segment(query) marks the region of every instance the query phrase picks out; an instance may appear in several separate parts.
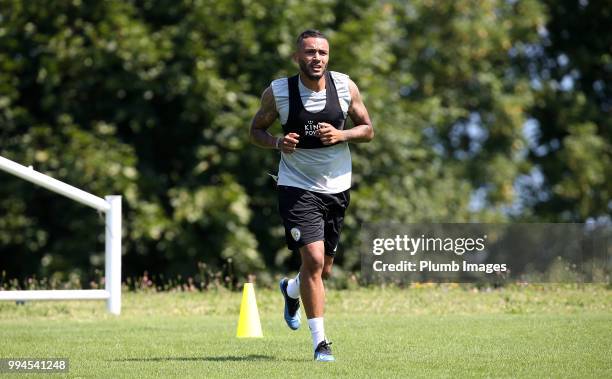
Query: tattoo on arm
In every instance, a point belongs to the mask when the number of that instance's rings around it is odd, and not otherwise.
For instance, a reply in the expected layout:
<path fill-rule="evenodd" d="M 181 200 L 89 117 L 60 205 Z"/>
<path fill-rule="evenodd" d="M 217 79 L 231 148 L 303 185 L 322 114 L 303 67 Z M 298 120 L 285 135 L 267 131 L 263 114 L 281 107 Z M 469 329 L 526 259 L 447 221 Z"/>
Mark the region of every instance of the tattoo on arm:
<path fill-rule="evenodd" d="M 250 134 L 251 142 L 261 147 L 268 148 L 274 148 L 276 145 L 276 138 L 271 135 L 267 130 L 274 122 L 277 119 L 278 115 L 272 90 L 269 86 L 263 93 L 261 99 L 261 106 L 253 118 L 250 129 Z"/>

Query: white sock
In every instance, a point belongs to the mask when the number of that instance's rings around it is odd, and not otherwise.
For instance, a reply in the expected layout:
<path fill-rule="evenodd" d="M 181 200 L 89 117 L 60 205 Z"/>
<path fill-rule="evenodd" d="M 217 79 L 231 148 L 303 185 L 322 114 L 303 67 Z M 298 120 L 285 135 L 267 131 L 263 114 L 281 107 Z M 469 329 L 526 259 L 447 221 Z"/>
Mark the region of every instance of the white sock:
<path fill-rule="evenodd" d="M 317 348 L 318 344 L 325 339 L 324 326 L 324 321 L 323 317 L 308 319 L 308 324 L 312 335 L 313 343 L 313 350 Z"/>
<path fill-rule="evenodd" d="M 287 292 L 288 296 L 294 299 L 298 299 L 300 296 L 300 289 L 299 272 L 298 275 L 293 279 L 289 279 L 288 281 Z"/>

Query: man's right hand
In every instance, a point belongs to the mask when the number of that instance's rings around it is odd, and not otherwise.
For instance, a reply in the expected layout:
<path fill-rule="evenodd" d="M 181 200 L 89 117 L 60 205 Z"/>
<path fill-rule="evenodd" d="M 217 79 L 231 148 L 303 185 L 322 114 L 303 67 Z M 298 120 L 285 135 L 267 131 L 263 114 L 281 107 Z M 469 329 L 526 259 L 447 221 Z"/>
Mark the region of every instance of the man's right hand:
<path fill-rule="evenodd" d="M 295 133 L 288 133 L 288 134 L 281 138 L 280 145 L 280 150 L 285 153 L 290 154 L 294 152 L 296 148 L 296 146 L 299 142 L 299 134 Z"/>

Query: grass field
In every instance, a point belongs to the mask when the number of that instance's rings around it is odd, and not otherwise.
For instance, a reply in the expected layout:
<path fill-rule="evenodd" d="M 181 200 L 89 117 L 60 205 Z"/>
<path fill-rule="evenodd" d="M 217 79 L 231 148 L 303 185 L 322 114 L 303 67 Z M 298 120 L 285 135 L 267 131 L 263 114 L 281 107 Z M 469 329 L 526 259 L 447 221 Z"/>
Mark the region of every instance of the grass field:
<path fill-rule="evenodd" d="M 293 333 L 285 325 L 281 315 L 282 300 L 277 291 L 255 288 L 265 337 L 261 339 L 236 339 L 235 335 L 241 294 L 222 290 L 199 293 L 124 293 L 122 316 L 116 317 L 106 314 L 104 302 L 33 302 L 20 306 L 10 302 L 0 302 L 0 358 L 23 357 L 35 358 L 68 357 L 70 361 L 70 377 L 310 377 L 541 377 L 612 378 L 612 291 L 602 286 L 527 286 L 484 291 L 448 285 L 431 285 L 407 289 L 385 288 L 329 291 L 326 318 L 326 332 L 332 341 L 337 363 L 314 363 L 312 357 L 310 335 L 306 326 Z"/>

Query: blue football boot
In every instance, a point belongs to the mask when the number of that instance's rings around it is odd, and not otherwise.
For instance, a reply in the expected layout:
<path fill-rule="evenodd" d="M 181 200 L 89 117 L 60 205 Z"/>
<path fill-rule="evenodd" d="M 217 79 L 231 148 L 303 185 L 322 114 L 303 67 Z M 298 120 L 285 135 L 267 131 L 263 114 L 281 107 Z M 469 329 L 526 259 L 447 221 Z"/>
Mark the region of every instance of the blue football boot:
<path fill-rule="evenodd" d="M 284 298 L 285 303 L 284 310 L 284 318 L 286 322 L 290 329 L 296 330 L 300 327 L 301 323 L 301 316 L 299 311 L 300 303 L 299 299 L 294 299 L 287 295 L 288 278 L 282 278 L 279 283 L 280 290 Z"/>

